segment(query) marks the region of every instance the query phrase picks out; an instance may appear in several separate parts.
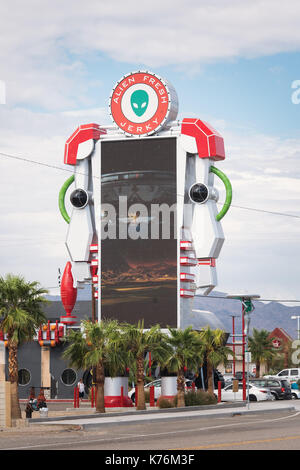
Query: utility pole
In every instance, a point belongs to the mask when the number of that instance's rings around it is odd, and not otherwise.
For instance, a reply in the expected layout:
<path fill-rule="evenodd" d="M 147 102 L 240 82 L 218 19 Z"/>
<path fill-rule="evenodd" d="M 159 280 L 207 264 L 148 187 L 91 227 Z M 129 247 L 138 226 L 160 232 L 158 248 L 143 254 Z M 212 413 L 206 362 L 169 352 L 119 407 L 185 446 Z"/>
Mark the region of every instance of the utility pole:
<path fill-rule="evenodd" d="M 300 337 L 300 327 L 299 323 L 300 315 L 295 315 L 297 316 L 291 316 L 291 319 L 297 319 L 297 338 L 299 341 Z"/>
<path fill-rule="evenodd" d="M 232 299 L 240 300 L 242 303 L 242 354 L 243 360 L 242 364 L 243 388 L 243 402 L 247 399 L 249 408 L 249 360 L 248 341 L 250 322 L 250 314 L 254 309 L 252 302 L 252 300 L 260 298 L 260 295 L 255 294 L 251 295 L 245 294 L 239 295 L 228 295 L 225 297 Z M 246 391 L 245 366 L 245 354 L 247 351 L 247 384 L 248 400 L 247 397 Z"/>
<path fill-rule="evenodd" d="M 232 371 L 234 377 L 236 372 L 235 367 L 235 317 L 236 316 L 232 315 L 232 332 L 233 354 L 233 366 Z"/>
<path fill-rule="evenodd" d="M 96 321 L 96 309 L 95 292 L 95 288 L 93 282 L 93 280 L 91 285 L 92 299 L 91 298 L 92 305 L 92 323 L 95 323 Z"/>

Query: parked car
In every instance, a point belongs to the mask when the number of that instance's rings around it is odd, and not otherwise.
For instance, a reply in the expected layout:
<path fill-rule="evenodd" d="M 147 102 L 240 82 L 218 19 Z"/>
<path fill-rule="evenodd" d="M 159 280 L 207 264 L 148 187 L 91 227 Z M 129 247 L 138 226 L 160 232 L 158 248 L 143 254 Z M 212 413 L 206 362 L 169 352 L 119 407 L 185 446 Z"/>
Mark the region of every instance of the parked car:
<path fill-rule="evenodd" d="M 234 375 L 232 374 L 225 373 L 224 375 L 223 373 L 223 377 L 225 382 L 225 386 L 229 385 L 231 384 L 233 379 L 235 379 Z"/>
<path fill-rule="evenodd" d="M 273 396 L 268 388 L 263 387 L 259 387 L 255 385 L 249 383 L 249 401 L 261 401 L 274 400 L 274 396 Z M 221 400 L 226 402 L 231 401 L 239 400 L 243 400 L 243 384 L 239 382 L 239 387 L 238 392 L 233 392 L 233 384 L 228 385 L 223 389 L 221 391 Z M 215 390 L 214 393 L 217 398 L 218 395 L 218 390 Z M 246 386 L 247 388 L 247 383 Z"/>
<path fill-rule="evenodd" d="M 157 379 L 157 380 L 147 383 L 144 387 L 144 391 L 149 390 L 151 386 L 154 386 L 154 399 L 157 400 L 161 395 L 161 379 Z M 128 397 L 131 398 L 131 399 L 134 404 L 135 400 L 135 387 L 133 387 L 128 393 Z M 185 386 L 186 390 L 188 390 L 192 388 L 192 381 L 188 379 L 185 379 Z"/>
<path fill-rule="evenodd" d="M 292 368 L 288 369 L 285 369 L 276 374 L 272 375 L 267 375 L 263 377 L 267 378 L 279 378 L 287 380 L 291 383 L 300 380 L 300 368 Z"/>
<path fill-rule="evenodd" d="M 240 381 L 244 380 L 243 379 L 243 372 L 241 371 L 237 371 L 235 374 L 234 378 Z M 256 375 L 251 372 L 249 372 L 249 377 L 254 378 L 255 376 Z M 247 379 L 247 371 L 245 371 L 245 379 Z"/>
<path fill-rule="evenodd" d="M 203 365 L 202 371 L 200 367 L 197 375 L 194 380 L 196 385 L 197 389 L 207 389 L 208 387 L 207 374 L 207 367 Z M 218 382 L 221 382 L 221 388 L 224 388 L 225 384 L 224 376 L 222 374 L 218 369 L 214 369 L 214 388 L 218 388 Z"/>
<path fill-rule="evenodd" d="M 292 399 L 300 399 L 300 390 L 298 389 L 293 389 L 292 387 L 291 391 Z"/>
<path fill-rule="evenodd" d="M 214 383 L 216 387 L 219 381 L 220 383 L 221 381 L 221 388 L 224 388 L 225 386 L 225 380 L 223 374 L 217 369 L 215 369 L 214 372 Z"/>
<path fill-rule="evenodd" d="M 283 379 L 278 379 L 272 378 L 268 379 L 264 378 L 258 378 L 256 379 L 251 379 L 249 382 L 254 385 L 258 387 L 262 387 L 269 388 L 271 392 L 276 400 L 283 399 L 292 399 L 292 394 L 290 385 L 288 381 Z"/>

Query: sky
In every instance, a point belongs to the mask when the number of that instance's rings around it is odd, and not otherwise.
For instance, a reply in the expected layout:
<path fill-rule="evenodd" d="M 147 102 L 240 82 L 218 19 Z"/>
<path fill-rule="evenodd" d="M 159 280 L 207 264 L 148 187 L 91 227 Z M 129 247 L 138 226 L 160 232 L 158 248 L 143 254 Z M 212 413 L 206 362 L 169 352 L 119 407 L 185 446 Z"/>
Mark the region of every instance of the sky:
<path fill-rule="evenodd" d="M 58 193 L 63 183 L 70 175 L 70 168 L 63 164 L 64 143 L 81 123 L 111 124 L 108 109 L 108 100 L 113 86 L 124 75 L 137 70 L 150 70 L 171 82 L 177 91 L 179 102 L 179 117 L 197 117 L 210 123 L 224 136 L 226 159 L 216 165 L 230 178 L 233 188 L 232 207 L 222 222 L 226 239 L 218 261 L 218 292 L 258 294 L 267 299 L 300 299 L 299 283 L 300 279 L 300 184 L 300 5 L 298 1 L 256 0 L 241 2 L 237 0 L 183 0 L 140 2 L 136 0 L 103 2 L 105 0 L 73 1 L 3 0 L 0 4 L 0 179 L 1 188 L 0 209 L 0 276 L 9 273 L 20 274 L 28 280 L 36 280 L 58 295 L 58 268 L 63 269 L 69 257 L 64 244 L 67 227 L 58 210 Z M 220 186 L 220 201 L 224 200 L 224 189 Z"/>

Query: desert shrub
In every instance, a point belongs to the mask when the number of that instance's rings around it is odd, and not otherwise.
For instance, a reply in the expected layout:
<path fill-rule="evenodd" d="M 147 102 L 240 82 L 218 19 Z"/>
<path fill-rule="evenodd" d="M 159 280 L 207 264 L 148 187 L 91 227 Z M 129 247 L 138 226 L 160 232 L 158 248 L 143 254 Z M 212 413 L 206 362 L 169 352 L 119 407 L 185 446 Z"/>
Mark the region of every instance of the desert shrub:
<path fill-rule="evenodd" d="M 211 405 L 217 403 L 217 400 L 215 396 L 205 391 L 201 390 L 193 390 L 186 392 L 184 395 L 185 401 L 185 405 L 188 406 Z M 177 405 L 177 395 L 174 400 L 174 404 L 176 408 Z"/>
<path fill-rule="evenodd" d="M 190 391 L 185 394 L 185 402 L 186 406 L 206 405 L 215 404 L 217 403 L 217 400 L 214 395 L 202 390 L 198 390 L 196 391 Z"/>
<path fill-rule="evenodd" d="M 171 399 L 167 398 L 163 396 L 162 396 L 158 398 L 157 402 L 157 406 L 160 408 L 174 408 L 174 401 Z"/>

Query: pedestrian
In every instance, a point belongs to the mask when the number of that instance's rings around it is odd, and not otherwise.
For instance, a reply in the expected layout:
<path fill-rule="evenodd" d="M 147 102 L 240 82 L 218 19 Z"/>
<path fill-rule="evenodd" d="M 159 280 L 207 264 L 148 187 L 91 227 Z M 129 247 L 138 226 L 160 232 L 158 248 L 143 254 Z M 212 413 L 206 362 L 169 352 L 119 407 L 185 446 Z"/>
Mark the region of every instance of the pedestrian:
<path fill-rule="evenodd" d="M 79 396 L 80 400 L 82 400 L 84 396 L 85 389 L 84 384 L 82 379 L 80 379 L 79 383 L 78 381 Z"/>
<path fill-rule="evenodd" d="M 30 399 L 29 402 L 27 404 L 26 409 L 25 407 L 26 418 L 32 418 L 33 407 Z"/>

